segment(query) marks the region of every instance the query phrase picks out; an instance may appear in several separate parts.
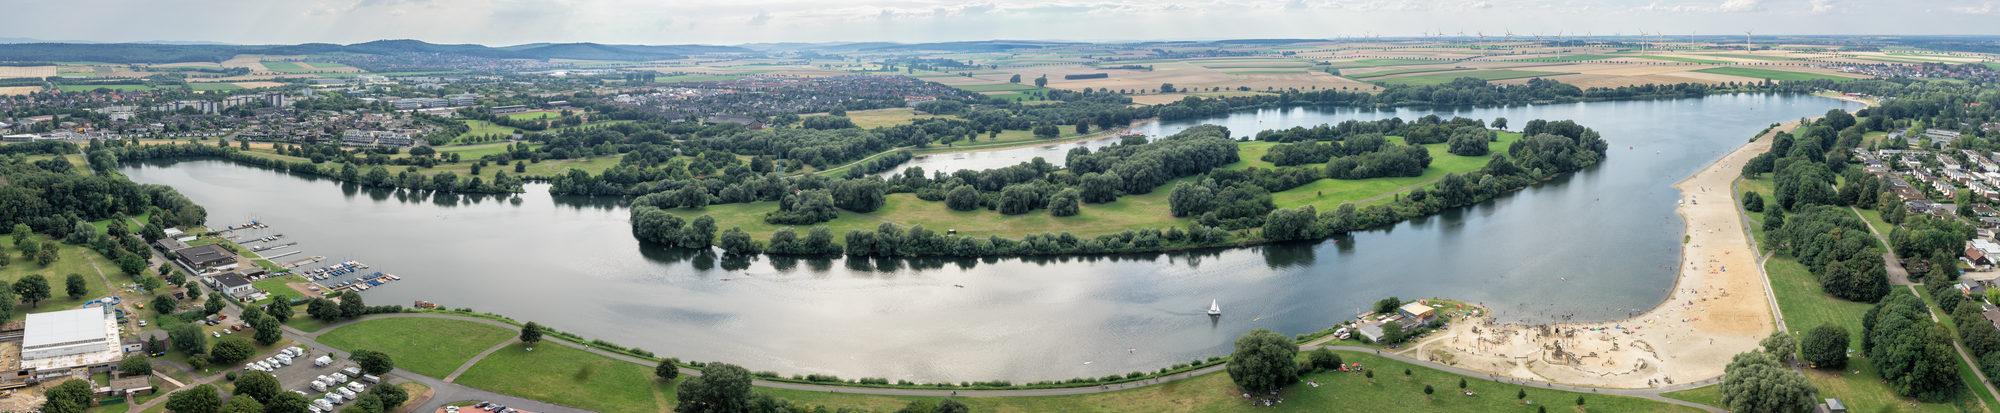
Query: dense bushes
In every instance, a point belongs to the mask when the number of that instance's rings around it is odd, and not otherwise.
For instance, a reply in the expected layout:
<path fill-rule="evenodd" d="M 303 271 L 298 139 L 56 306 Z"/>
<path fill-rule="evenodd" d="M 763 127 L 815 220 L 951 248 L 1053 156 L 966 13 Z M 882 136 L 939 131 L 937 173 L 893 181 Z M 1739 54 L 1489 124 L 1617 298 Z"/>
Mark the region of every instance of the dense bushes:
<path fill-rule="evenodd" d="M 1850 301 L 1873 302 L 1889 292 L 1886 269 L 1878 243 L 1870 233 L 1867 225 L 1846 208 L 1823 206 L 1814 206 L 1784 216 L 1782 227 L 1766 233 L 1767 242 L 1773 250 L 1796 259 L 1818 277 L 1822 288 L 1827 294 Z"/>
<path fill-rule="evenodd" d="M 1898 290 L 1870 309 L 1863 319 L 1864 329 L 1863 351 L 1867 353 L 1869 360 L 1897 394 L 1928 402 L 1939 402 L 1947 399 L 1964 387 L 1956 370 L 1957 361 L 1951 349 L 1951 337 L 1944 327 L 1932 323 L 1927 307 L 1921 299 L 1906 291 Z"/>

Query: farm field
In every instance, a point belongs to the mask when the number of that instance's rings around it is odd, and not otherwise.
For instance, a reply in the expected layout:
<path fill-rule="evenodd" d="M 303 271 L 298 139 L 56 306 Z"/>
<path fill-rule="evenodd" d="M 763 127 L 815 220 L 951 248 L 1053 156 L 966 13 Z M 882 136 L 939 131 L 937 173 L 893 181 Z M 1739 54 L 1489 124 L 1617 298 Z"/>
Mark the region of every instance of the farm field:
<path fill-rule="evenodd" d="M 1616 58 L 1620 56 L 1593 54 L 1583 54 L 1581 55 L 1551 56 L 1529 58 L 1504 60 L 1510 62 L 1530 62 L 1551 63 L 1578 62 Z"/>
<path fill-rule="evenodd" d="M 955 116 L 943 115 L 934 115 L 920 112 L 912 108 L 889 108 L 887 109 L 880 109 L 856 111 L 848 111 L 847 116 L 856 126 L 866 129 L 909 124 L 919 118 L 941 117 L 946 118 L 956 118 Z M 823 113 L 815 114 L 801 115 L 806 116 L 822 115 Z"/>
<path fill-rule="evenodd" d="M 953 87 L 963 90 L 976 92 L 1015 91 L 1028 91 L 1042 89 L 1030 84 L 1028 79 L 1024 79 L 1022 84 L 1008 83 L 977 85 L 953 85 Z"/>
<path fill-rule="evenodd" d="M 1734 62 L 1718 60 L 1683 57 L 1669 56 L 1641 55 L 1643 56 L 1625 56 L 1627 57 L 1651 60 L 1690 63 L 1711 64 L 1729 64 Z"/>
<path fill-rule="evenodd" d="M 1456 79 L 1466 77 L 1472 77 L 1490 81 L 1521 78 L 1544 77 L 1566 74 L 1559 72 L 1554 72 L 1500 69 L 1478 70 L 1466 72 L 1451 72 L 1382 78 L 1373 82 L 1389 85 L 1407 85 L 1416 86 L 1444 84 Z"/>
<path fill-rule="evenodd" d="M 311 69 L 305 68 L 295 63 L 290 62 L 272 61 L 265 61 L 260 63 L 268 70 L 283 73 L 306 73 L 311 71 Z"/>
<path fill-rule="evenodd" d="M 152 86 L 137 84 L 83 84 L 79 85 L 57 85 L 58 89 L 65 92 L 75 92 L 90 91 L 100 89 L 108 89 L 114 91 L 145 91 L 154 90 L 158 89 Z"/>
<path fill-rule="evenodd" d="M 1828 79 L 1837 80 L 1846 80 L 1851 78 L 1822 74 L 1763 69 L 1732 67 L 1721 67 L 1695 70 L 1694 72 L 1719 74 L 1764 79 L 1782 81 Z"/>
<path fill-rule="evenodd" d="M 1449 71 L 1468 70 L 1467 68 L 1455 67 L 1429 67 L 1427 68 L 1401 68 L 1384 70 L 1350 75 L 1343 73 L 1340 75 L 1353 79 L 1363 79 L 1403 74 Z"/>

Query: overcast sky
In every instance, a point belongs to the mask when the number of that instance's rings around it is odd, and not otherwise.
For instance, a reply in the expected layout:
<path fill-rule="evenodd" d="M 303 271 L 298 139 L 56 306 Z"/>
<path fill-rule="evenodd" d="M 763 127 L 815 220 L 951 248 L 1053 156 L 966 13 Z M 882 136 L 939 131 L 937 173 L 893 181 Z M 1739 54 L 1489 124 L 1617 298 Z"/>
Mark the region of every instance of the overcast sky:
<path fill-rule="evenodd" d="M 863 41 L 918 42 L 1005 39 L 1102 41 L 1252 38 L 1330 38 L 1371 33 L 1392 36 L 1437 32 L 1498 35 L 1511 29 L 1515 34 L 1564 32 L 1603 35 L 1649 32 L 1741 35 L 1747 29 L 1762 34 L 2000 34 L 2000 0 L 1214 0 L 1194 1 L 1020 0 L 994 1 L 897 0 L 41 0 L 0 0 L 10 18 L 0 26 L 0 37 L 93 41 L 210 41 L 247 44 L 352 43 L 383 39 L 417 39 L 431 42 L 500 45 L 540 42 L 586 42 L 642 44 Z"/>

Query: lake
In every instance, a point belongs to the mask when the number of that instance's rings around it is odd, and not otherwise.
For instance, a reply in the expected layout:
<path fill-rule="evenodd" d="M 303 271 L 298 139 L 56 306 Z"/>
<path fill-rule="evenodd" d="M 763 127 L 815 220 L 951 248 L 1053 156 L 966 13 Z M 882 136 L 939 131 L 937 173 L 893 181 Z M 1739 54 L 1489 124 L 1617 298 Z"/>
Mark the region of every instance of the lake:
<path fill-rule="evenodd" d="M 1479 108 L 1373 110 L 1300 108 L 1248 111 L 1214 119 L 1147 124 L 1138 131 L 1158 135 L 1202 123 L 1223 124 L 1240 137 L 1263 129 L 1430 114 L 1479 118 L 1507 117 L 1515 129 L 1530 119 L 1572 119 L 1601 132 L 1612 148 L 1603 164 L 1481 204 L 1335 240 L 1183 253 L 1023 259 L 789 259 L 728 257 L 642 244 L 631 236 L 626 210 L 617 199 L 553 197 L 539 184 L 516 196 L 462 196 L 375 190 L 219 161 L 126 165 L 123 171 L 137 182 L 170 185 L 208 208 L 211 227 L 258 220 L 272 227 L 249 235 L 283 233 L 302 255 L 361 261 L 405 279 L 362 293 L 373 306 L 422 300 L 492 312 L 685 360 L 723 361 L 786 375 L 814 373 L 918 381 L 1037 380 L 1117 374 L 1227 354 L 1235 337 L 1263 327 L 1288 335 L 1316 331 L 1358 314 L 1371 302 L 1384 297 L 1445 297 L 1486 304 L 1507 320 L 1543 321 L 1562 314 L 1579 321 L 1615 319 L 1657 305 L 1672 286 L 1683 226 L 1672 210 L 1679 194 L 1671 187 L 1768 125 L 1860 105 L 1811 96 L 1727 95 L 1705 98 Z M 981 154 L 1009 165 L 1045 151 L 1033 148 Z M 1213 323 L 1205 313 L 1211 300 L 1219 301 L 1225 314 Z"/>

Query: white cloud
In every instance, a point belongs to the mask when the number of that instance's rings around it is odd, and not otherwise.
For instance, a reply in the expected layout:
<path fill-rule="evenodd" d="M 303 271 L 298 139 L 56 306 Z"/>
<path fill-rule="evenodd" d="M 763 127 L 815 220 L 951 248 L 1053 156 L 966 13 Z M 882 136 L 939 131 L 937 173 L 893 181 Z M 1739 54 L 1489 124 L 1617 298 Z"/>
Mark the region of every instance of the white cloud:
<path fill-rule="evenodd" d="M 1820 13 L 1824 13 L 1835 9 L 1836 0 L 1810 0 L 1810 12 L 1815 14 Z"/>
<path fill-rule="evenodd" d="M 1976 6 L 1966 6 L 1949 8 L 1956 13 L 1981 15 L 1988 14 L 2000 14 L 2000 6 L 1996 6 L 1996 4 L 1991 2 L 1980 3 Z"/>
<path fill-rule="evenodd" d="M 770 21 L 772 17 L 767 11 L 759 10 L 758 13 L 747 21 L 747 25 L 754 26 L 761 26 Z"/>
<path fill-rule="evenodd" d="M 1718 7 L 1722 11 L 1731 12 L 1759 10 L 1759 0 L 1726 0 Z"/>

